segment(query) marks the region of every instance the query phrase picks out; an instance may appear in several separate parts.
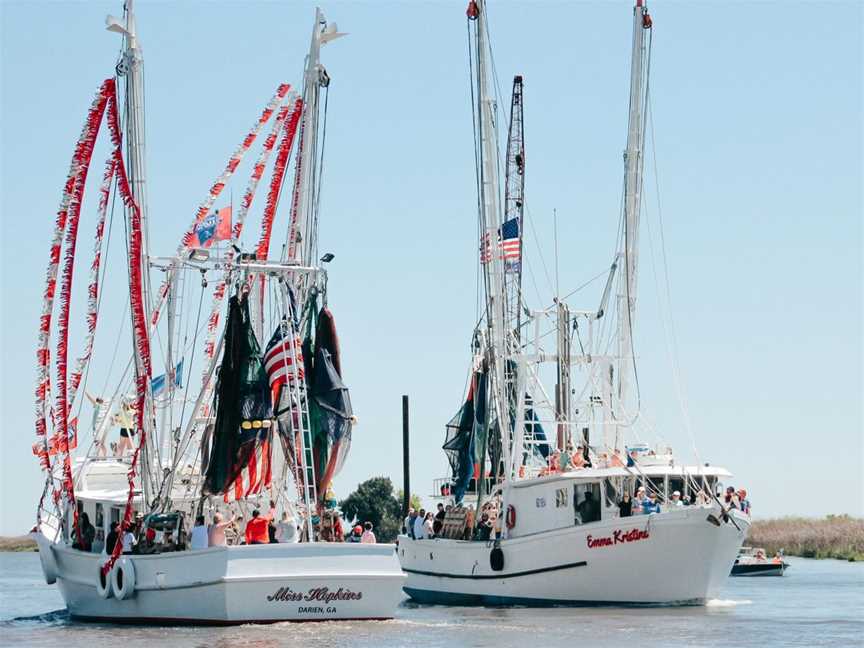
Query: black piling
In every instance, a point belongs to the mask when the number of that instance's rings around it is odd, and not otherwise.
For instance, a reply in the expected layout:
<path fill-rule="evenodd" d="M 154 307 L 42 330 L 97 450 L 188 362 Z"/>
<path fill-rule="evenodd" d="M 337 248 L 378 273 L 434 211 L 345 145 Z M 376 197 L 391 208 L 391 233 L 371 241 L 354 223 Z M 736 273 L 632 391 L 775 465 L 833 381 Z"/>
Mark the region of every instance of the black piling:
<path fill-rule="evenodd" d="M 407 516 L 410 505 L 410 472 L 409 449 L 409 399 L 408 395 L 402 395 L 402 402 L 403 445 L 403 516 Z"/>

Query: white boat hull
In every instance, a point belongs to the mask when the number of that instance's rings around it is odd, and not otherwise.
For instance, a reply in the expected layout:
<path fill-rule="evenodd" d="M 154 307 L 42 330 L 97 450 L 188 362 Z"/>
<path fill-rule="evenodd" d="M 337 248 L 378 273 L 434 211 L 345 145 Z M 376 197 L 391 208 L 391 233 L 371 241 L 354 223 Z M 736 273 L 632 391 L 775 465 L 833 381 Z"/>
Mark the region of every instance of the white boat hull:
<path fill-rule="evenodd" d="M 56 571 L 56 581 L 72 617 L 115 622 L 225 624 L 392 618 L 401 599 L 404 579 L 392 545 L 326 543 L 278 544 L 212 548 L 151 555 L 129 555 L 123 557 L 133 562 L 135 587 L 130 598 L 119 600 L 113 593 L 104 599 L 97 592 L 98 572 L 105 555 L 82 552 L 49 541 L 44 535 L 38 534 L 37 539 L 47 580 L 53 567 Z"/>
<path fill-rule="evenodd" d="M 719 527 L 708 520 L 709 508 L 689 507 L 657 515 L 621 518 L 528 535 L 499 542 L 505 562 L 502 571 L 493 571 L 489 562 L 493 543 L 434 539 L 417 541 L 405 536 L 399 536 L 399 559 L 408 576 L 404 589 L 417 602 L 459 605 L 536 605 L 700 604 L 717 596 L 726 580 L 749 528 L 749 519 L 735 515 L 734 523 L 721 522 Z"/>

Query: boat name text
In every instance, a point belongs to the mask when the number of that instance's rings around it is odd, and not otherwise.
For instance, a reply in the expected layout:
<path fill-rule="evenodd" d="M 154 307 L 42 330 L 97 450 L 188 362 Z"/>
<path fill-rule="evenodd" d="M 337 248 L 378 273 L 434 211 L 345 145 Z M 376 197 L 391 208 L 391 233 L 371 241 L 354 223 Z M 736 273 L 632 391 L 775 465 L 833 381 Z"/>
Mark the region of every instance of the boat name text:
<path fill-rule="evenodd" d="M 593 548 L 617 545 L 621 543 L 634 542 L 650 538 L 648 530 L 633 529 L 625 533 L 623 530 L 614 530 L 611 536 L 595 537 L 589 534 L 587 537 L 587 544 L 588 548 Z"/>
<path fill-rule="evenodd" d="M 266 600 L 270 602 L 277 601 L 317 601 L 328 603 L 335 601 L 344 601 L 361 600 L 363 596 L 362 592 L 356 592 L 340 587 L 337 591 L 332 591 L 326 587 L 313 588 L 304 593 L 294 591 L 289 587 L 281 587 L 274 593 L 266 597 Z"/>

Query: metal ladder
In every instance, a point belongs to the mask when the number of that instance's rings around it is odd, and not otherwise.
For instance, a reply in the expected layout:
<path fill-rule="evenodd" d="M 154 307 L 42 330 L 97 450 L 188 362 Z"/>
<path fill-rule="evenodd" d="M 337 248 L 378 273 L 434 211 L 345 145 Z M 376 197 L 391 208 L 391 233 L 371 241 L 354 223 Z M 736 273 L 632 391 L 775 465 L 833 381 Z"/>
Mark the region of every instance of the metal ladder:
<path fill-rule="evenodd" d="M 292 360 L 289 379 L 286 384 L 289 389 L 291 403 L 296 409 L 301 442 L 300 457 L 300 471 L 302 484 L 298 484 L 307 513 L 306 523 L 309 540 L 314 541 L 314 529 L 311 518 L 317 509 L 318 495 L 317 491 L 312 438 L 311 421 L 305 377 L 300 377 L 298 369 L 303 363 L 302 346 L 296 343 L 300 336 L 293 324 L 293 313 L 287 312 L 288 330 L 286 336 Z M 286 311 L 290 310 L 287 288 L 283 285 L 283 295 Z M 304 372 L 310 370 L 304 366 Z"/>

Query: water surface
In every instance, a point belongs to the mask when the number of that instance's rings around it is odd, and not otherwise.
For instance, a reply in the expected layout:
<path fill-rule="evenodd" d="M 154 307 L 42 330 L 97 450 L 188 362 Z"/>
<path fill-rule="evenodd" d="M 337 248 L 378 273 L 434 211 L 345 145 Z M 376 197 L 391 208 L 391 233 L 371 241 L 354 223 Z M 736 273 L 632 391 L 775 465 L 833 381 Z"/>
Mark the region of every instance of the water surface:
<path fill-rule="evenodd" d="M 303 645 L 321 648 L 332 646 L 355 648 L 490 646 L 498 648 L 603 647 L 706 646 L 864 646 L 864 564 L 789 558 L 792 567 L 783 578 L 730 578 L 720 598 L 703 607 L 669 608 L 553 608 L 549 609 L 418 606 L 405 601 L 393 621 L 367 622 L 288 623 L 231 627 L 151 627 L 71 622 L 56 587 L 44 585 L 37 553 L 0 553 L 0 645 L 61 647 L 82 646 L 121 646 L 125 648 L 172 648 L 182 646 L 264 648 Z"/>

